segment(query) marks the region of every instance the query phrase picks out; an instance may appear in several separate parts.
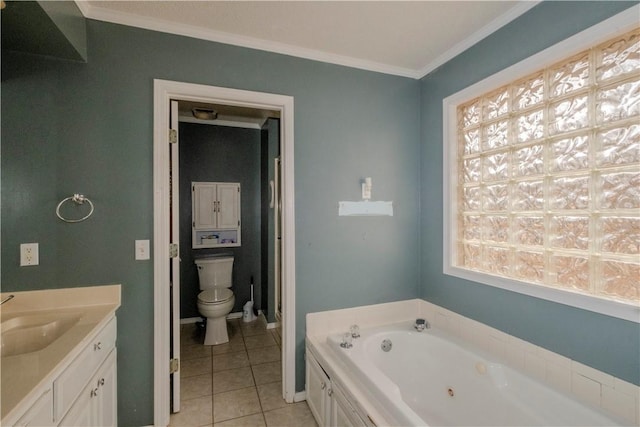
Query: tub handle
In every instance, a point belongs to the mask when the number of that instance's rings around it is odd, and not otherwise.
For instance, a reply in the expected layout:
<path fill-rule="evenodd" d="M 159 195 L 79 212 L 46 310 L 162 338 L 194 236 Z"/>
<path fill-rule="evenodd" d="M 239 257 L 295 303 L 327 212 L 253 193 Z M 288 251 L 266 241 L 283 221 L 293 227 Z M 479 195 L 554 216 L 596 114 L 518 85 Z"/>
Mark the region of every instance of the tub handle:
<path fill-rule="evenodd" d="M 358 325 L 356 324 L 352 325 L 351 324 L 350 331 L 352 338 L 358 338 L 361 336 L 360 333 L 360 329 Z"/>

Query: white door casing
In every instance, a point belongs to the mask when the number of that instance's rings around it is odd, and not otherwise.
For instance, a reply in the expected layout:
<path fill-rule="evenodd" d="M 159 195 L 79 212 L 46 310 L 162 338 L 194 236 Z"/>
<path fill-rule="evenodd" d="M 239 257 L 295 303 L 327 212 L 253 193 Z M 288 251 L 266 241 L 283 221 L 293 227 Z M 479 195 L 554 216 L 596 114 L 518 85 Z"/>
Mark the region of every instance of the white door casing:
<path fill-rule="evenodd" d="M 169 152 L 166 148 L 169 140 L 168 130 L 171 99 L 280 111 L 281 120 L 280 148 L 282 167 L 282 201 L 282 332 L 283 336 L 282 351 L 283 397 L 288 402 L 293 402 L 295 394 L 295 236 L 294 187 L 294 99 L 289 96 L 170 81 L 154 79 L 154 86 L 154 228 L 154 426 L 165 426 L 169 424 L 170 402 L 169 360 L 170 323 L 169 256 L 169 198 Z"/>
<path fill-rule="evenodd" d="M 170 238 L 171 242 L 179 245 L 179 141 L 178 101 L 171 100 L 170 129 L 175 131 L 175 143 L 169 144 L 171 166 L 171 189 L 170 196 L 172 200 L 170 204 L 171 212 L 171 234 Z M 171 317 L 171 333 L 173 338 L 171 358 L 176 359 L 180 362 L 180 258 L 178 249 L 178 256 L 170 259 L 171 267 L 171 288 L 172 292 Z M 178 363 L 178 370 L 171 374 L 173 380 L 171 383 L 171 404 L 172 412 L 180 412 L 180 390 L 181 384 L 180 379 L 180 368 Z"/>

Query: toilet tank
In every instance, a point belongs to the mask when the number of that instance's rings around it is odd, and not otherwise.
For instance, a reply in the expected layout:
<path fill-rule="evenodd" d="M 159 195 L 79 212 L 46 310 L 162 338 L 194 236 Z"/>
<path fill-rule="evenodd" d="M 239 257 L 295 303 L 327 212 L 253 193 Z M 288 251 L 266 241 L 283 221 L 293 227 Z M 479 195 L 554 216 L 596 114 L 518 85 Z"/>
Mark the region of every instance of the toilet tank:
<path fill-rule="evenodd" d="M 199 278 L 199 286 L 201 290 L 209 289 L 214 287 L 223 287 L 230 288 L 232 285 L 233 256 L 217 256 L 213 257 L 205 257 L 194 260 L 196 265 L 197 265 Z"/>

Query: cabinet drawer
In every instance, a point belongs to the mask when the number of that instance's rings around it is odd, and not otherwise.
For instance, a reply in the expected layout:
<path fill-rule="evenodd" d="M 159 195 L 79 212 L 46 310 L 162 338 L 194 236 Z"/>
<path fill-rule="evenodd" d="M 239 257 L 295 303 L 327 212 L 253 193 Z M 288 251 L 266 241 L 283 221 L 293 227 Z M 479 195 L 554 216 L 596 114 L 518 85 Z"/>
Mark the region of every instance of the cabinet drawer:
<path fill-rule="evenodd" d="M 61 419 L 103 361 L 115 346 L 116 338 L 116 318 L 113 318 L 90 342 L 81 352 L 65 371 L 54 381 L 54 417 L 56 422 Z"/>

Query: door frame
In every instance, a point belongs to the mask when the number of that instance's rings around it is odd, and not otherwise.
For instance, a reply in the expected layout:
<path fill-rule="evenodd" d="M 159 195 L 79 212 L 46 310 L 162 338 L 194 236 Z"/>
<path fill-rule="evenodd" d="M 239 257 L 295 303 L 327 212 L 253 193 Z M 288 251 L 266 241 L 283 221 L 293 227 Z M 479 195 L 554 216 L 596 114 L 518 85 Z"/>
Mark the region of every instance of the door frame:
<path fill-rule="evenodd" d="M 170 407 L 169 354 L 170 341 L 169 326 L 171 322 L 169 276 L 169 169 L 169 117 L 171 100 L 192 101 L 280 111 L 281 123 L 280 150 L 282 173 L 282 278 L 283 300 L 282 348 L 283 398 L 289 403 L 294 402 L 295 390 L 295 223 L 294 198 L 294 97 L 288 96 L 188 83 L 154 79 L 154 133 L 153 144 L 154 202 L 154 266 L 154 426 L 165 426 L 169 424 Z"/>

